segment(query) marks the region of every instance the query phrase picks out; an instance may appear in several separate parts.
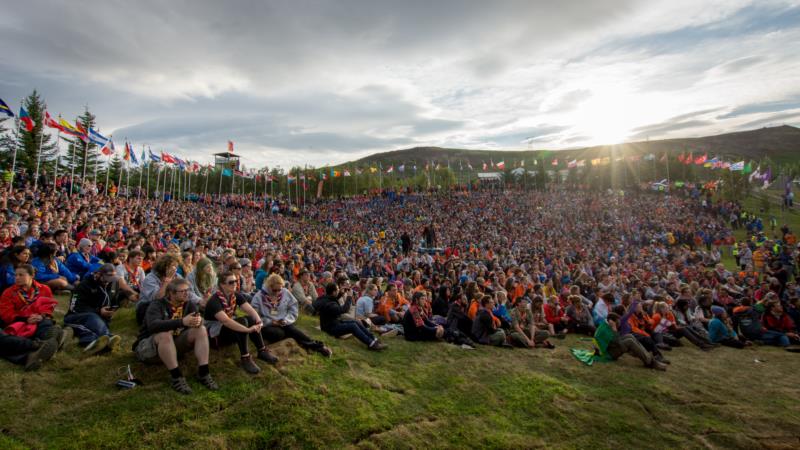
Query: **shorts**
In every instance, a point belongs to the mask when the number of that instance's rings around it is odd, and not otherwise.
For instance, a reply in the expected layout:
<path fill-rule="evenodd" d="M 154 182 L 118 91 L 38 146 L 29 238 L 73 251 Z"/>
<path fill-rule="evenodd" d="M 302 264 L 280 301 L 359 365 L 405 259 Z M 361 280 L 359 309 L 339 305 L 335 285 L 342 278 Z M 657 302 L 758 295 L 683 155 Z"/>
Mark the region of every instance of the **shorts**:
<path fill-rule="evenodd" d="M 156 364 L 161 362 L 153 334 L 138 343 L 134 351 L 138 360 L 147 364 Z M 173 341 L 179 358 L 184 354 L 193 350 L 194 346 L 189 339 L 189 330 L 185 329 L 177 336 L 173 336 Z"/>

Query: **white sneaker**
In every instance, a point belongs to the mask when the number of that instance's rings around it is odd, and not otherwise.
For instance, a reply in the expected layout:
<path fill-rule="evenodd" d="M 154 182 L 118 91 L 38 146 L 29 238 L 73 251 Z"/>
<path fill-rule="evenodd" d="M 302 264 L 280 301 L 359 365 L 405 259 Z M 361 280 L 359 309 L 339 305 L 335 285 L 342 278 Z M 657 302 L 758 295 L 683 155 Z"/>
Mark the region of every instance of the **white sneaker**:
<path fill-rule="evenodd" d="M 107 347 L 109 343 L 109 336 L 103 335 L 93 341 L 85 347 L 83 351 L 84 355 L 88 356 L 93 355 L 101 351 Z"/>

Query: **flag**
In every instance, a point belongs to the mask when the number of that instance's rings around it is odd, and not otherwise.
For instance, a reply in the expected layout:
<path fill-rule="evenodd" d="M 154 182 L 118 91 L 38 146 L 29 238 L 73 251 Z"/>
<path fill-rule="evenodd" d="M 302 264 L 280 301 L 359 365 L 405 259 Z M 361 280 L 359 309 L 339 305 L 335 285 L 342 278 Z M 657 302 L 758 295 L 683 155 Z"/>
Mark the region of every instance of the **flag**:
<path fill-rule="evenodd" d="M 129 144 L 127 141 L 125 143 L 123 156 L 123 160 L 127 162 L 130 162 L 131 156 L 131 152 Z"/>
<path fill-rule="evenodd" d="M 577 166 L 577 160 L 571 160 L 573 161 L 568 161 L 567 166 L 567 167 L 571 169 L 572 168 L 576 168 Z"/>
<path fill-rule="evenodd" d="M 350 171 L 348 170 L 344 170 L 343 175 L 345 177 L 350 177 L 351 175 Z"/>
<path fill-rule="evenodd" d="M 6 103 L 1 99 L 0 100 L 0 113 L 3 113 L 10 117 L 14 117 L 13 113 Z"/>
<path fill-rule="evenodd" d="M 56 129 L 62 131 L 64 131 L 62 126 L 49 115 L 49 112 L 45 111 L 45 119 L 44 123 L 47 127 Z"/>
<path fill-rule="evenodd" d="M 171 155 L 163 151 L 161 153 L 161 160 L 165 163 L 177 164 L 177 161 L 174 156 Z"/>
<path fill-rule="evenodd" d="M 743 170 L 744 174 L 748 174 L 752 172 L 752 166 L 751 162 L 747 162 L 744 167 Z"/>
<path fill-rule="evenodd" d="M 402 165 L 398 166 L 398 172 L 403 173 L 405 169 L 405 168 L 404 164 L 400 164 Z"/>
<path fill-rule="evenodd" d="M 467 162 L 467 166 L 469 170 L 473 170 L 473 167 L 472 167 L 470 162 L 468 160 Z"/>
<path fill-rule="evenodd" d="M 224 168 L 226 169 L 223 169 L 221 175 L 224 176 L 230 177 L 234 174 L 233 173 L 232 169 L 228 168 Z"/>
<path fill-rule="evenodd" d="M 149 149 L 149 156 L 151 161 L 156 162 L 160 162 L 163 160 L 157 155 L 153 154 L 152 150 Z M 230 176 L 229 174 L 228 176 Z"/>
<path fill-rule="evenodd" d="M 524 159 L 520 161 L 520 167 L 523 167 L 524 169 L 525 163 Z"/>
<path fill-rule="evenodd" d="M 146 165 L 147 163 L 144 147 L 142 149 L 140 160 L 141 159 L 143 165 Z M 135 159 L 134 162 L 135 163 L 136 163 Z"/>
<path fill-rule="evenodd" d="M 702 155 L 704 156 L 700 156 L 696 158 L 695 157 L 694 164 L 697 165 L 704 165 L 707 159 L 707 154 Z"/>
<path fill-rule="evenodd" d="M 503 170 L 505 169 L 505 165 L 504 161 L 500 161 L 502 162 L 498 162 L 496 165 L 497 168 Z"/>
<path fill-rule="evenodd" d="M 388 175 L 388 173 L 392 173 L 394 170 L 393 165 L 389 167 L 386 172 Z"/>
<path fill-rule="evenodd" d="M 230 141 L 230 139 L 227 143 L 227 148 L 229 153 L 233 153 L 234 151 L 234 145 L 233 141 Z"/>
<path fill-rule="evenodd" d="M 370 172 L 371 173 L 375 173 L 379 170 L 375 167 L 371 167 L 369 168 Z"/>
<path fill-rule="evenodd" d="M 660 159 L 660 162 L 666 162 L 668 158 L 667 155 L 667 153 L 665 152 Z"/>
<path fill-rule="evenodd" d="M 113 140 L 109 139 L 108 139 L 101 149 L 101 151 L 104 155 L 109 156 L 113 155 L 115 152 L 114 143 L 113 145 Z"/>
<path fill-rule="evenodd" d="M 287 175 L 287 183 L 292 183 L 296 181 L 296 177 L 291 175 Z"/>
<path fill-rule="evenodd" d="M 558 164 L 558 159 L 556 158 L 552 160 L 551 165 L 554 166 L 558 166 L 559 162 Z"/>
<path fill-rule="evenodd" d="M 24 124 L 26 131 L 31 132 L 34 128 L 34 123 L 32 119 L 26 110 L 20 105 L 19 120 Z"/>
<path fill-rule="evenodd" d="M 343 174 L 339 171 L 334 170 L 332 174 L 334 178 L 337 177 L 341 177 L 342 175 Z"/>
<path fill-rule="evenodd" d="M 752 172 L 749 177 L 749 182 L 751 182 L 751 184 L 754 180 L 761 179 L 762 176 L 760 172 L 760 166 L 759 164 L 755 171 Z"/>
<path fill-rule="evenodd" d="M 101 147 L 105 147 L 110 139 L 104 136 L 103 136 L 98 132 L 90 128 L 89 127 L 88 136 L 89 140 L 93 143 Z"/>
<path fill-rule="evenodd" d="M 585 167 L 586 163 L 586 160 L 584 159 L 577 161 L 577 167 Z"/>
<path fill-rule="evenodd" d="M 677 158 L 680 163 L 684 163 L 685 161 L 685 156 L 683 152 Z"/>
<path fill-rule="evenodd" d="M 85 133 L 81 132 L 79 129 L 72 125 L 64 119 L 60 118 L 58 123 L 62 127 L 62 131 L 66 134 L 77 137 L 85 142 L 89 139 L 85 135 Z"/>
<path fill-rule="evenodd" d="M 651 153 L 646 155 L 643 158 L 643 160 L 648 161 L 654 161 L 655 159 L 655 154 Z"/>

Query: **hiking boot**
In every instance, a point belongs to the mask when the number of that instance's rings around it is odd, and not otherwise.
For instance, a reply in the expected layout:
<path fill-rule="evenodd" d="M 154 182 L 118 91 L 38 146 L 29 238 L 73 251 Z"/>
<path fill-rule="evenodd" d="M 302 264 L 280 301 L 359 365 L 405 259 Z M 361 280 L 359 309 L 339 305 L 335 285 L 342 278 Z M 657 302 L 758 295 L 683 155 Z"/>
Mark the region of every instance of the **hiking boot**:
<path fill-rule="evenodd" d="M 660 362 L 668 365 L 672 363 L 667 359 L 662 356 L 657 356 L 659 357 L 655 357 L 656 361 Z"/>
<path fill-rule="evenodd" d="M 667 365 L 655 359 L 653 359 L 651 364 L 649 367 L 655 370 L 662 371 L 666 371 L 667 367 Z"/>
<path fill-rule="evenodd" d="M 657 343 L 659 344 L 656 344 L 656 348 L 657 348 L 660 350 L 667 351 L 671 351 L 672 349 L 672 347 L 666 344 L 661 343 Z"/>
<path fill-rule="evenodd" d="M 382 343 L 376 339 L 368 348 L 369 350 L 376 351 L 382 351 L 388 349 L 388 346 Z"/>
<path fill-rule="evenodd" d="M 120 350 L 121 344 L 121 336 L 117 335 L 112 335 L 109 339 L 107 346 L 110 350 L 110 351 L 115 353 Z"/>
<path fill-rule="evenodd" d="M 333 357 L 332 356 L 333 352 L 331 351 L 333 350 L 328 347 L 324 345 L 320 348 L 316 350 L 323 356 L 327 358 Z"/>
<path fill-rule="evenodd" d="M 258 352 L 257 357 L 259 359 L 273 365 L 277 363 L 278 362 L 278 358 L 271 353 L 268 349 L 264 349 L 264 350 Z"/>
<path fill-rule="evenodd" d="M 261 369 L 258 365 L 256 365 L 251 356 L 248 355 L 247 357 L 241 357 L 241 366 L 247 373 L 252 374 L 256 374 L 260 373 Z"/>
<path fill-rule="evenodd" d="M 58 340 L 58 351 L 62 350 L 70 345 L 74 336 L 74 330 L 70 327 L 64 327 L 62 331 L 60 338 Z"/>
<path fill-rule="evenodd" d="M 93 355 L 105 349 L 108 345 L 109 341 L 109 337 L 105 335 L 99 337 L 95 340 L 90 343 L 84 348 L 83 352 L 85 356 Z"/>
<path fill-rule="evenodd" d="M 170 384 L 172 388 L 176 391 L 182 394 L 187 395 L 192 394 L 192 390 L 187 381 L 185 377 L 182 376 L 177 378 L 171 378 Z"/>
<path fill-rule="evenodd" d="M 63 335 L 63 330 L 60 326 L 54 325 L 47 329 L 44 336 L 44 340 L 48 340 L 54 338 L 59 341 Z"/>
<path fill-rule="evenodd" d="M 29 371 L 40 369 L 42 363 L 52 358 L 58 348 L 58 341 L 54 338 L 45 341 L 41 341 L 38 348 L 27 355 L 24 366 L 24 370 Z"/>
<path fill-rule="evenodd" d="M 219 386 L 209 373 L 203 376 L 197 376 L 197 381 L 199 382 L 208 389 L 214 391 L 219 390 Z"/>
<path fill-rule="evenodd" d="M 398 330 L 394 328 L 391 329 L 385 332 L 380 335 L 382 337 L 394 337 L 398 335 Z"/>
<path fill-rule="evenodd" d="M 554 349 L 556 348 L 555 345 L 548 341 L 546 341 L 541 344 L 543 348 L 550 349 Z"/>

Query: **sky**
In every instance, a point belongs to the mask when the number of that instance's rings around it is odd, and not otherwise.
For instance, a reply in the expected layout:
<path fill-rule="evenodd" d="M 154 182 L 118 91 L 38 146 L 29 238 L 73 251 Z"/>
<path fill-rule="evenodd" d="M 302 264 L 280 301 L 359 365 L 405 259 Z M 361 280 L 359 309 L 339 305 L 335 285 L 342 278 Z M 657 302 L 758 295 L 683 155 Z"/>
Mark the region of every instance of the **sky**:
<path fill-rule="evenodd" d="M 63 2 L 61 0 L 0 3 L 0 97 L 14 109 L 34 89 L 41 93 L 51 114 L 74 120 L 86 107 L 97 116 L 98 129 L 120 143 L 129 140 L 139 152 L 143 145 L 206 163 L 231 140 L 247 168 L 338 164 L 375 153 L 419 146 L 505 150 L 558 149 L 677 137 L 695 137 L 783 124 L 800 125 L 800 1 L 741 0 L 490 1 L 457 0 L 351 1 L 164 0 Z"/>

